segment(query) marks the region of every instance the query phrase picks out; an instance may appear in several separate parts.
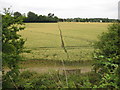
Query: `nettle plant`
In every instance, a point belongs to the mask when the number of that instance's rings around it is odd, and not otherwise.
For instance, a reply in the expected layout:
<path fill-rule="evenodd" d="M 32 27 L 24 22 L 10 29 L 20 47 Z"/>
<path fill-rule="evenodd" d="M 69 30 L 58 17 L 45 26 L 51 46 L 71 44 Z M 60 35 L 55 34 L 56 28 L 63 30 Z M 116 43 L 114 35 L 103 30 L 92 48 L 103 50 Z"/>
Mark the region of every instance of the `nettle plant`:
<path fill-rule="evenodd" d="M 120 87 L 120 32 L 119 34 L 120 30 L 120 23 L 115 23 L 111 25 L 110 25 L 108 29 L 108 32 L 103 33 L 100 37 L 99 35 L 99 41 L 95 43 L 95 47 L 94 60 L 95 58 L 94 68 L 95 72 L 99 74 L 101 78 L 102 78 L 100 83 L 99 83 L 98 87 L 103 88 L 101 87 L 108 88 L 120 88 L 119 85 Z"/>
<path fill-rule="evenodd" d="M 2 53 L 3 69 L 3 88 L 18 88 L 18 83 L 17 85 L 19 78 L 18 78 L 20 71 L 19 73 L 19 68 L 18 64 L 22 59 L 23 58 L 19 55 L 23 52 L 23 46 L 25 42 L 17 32 L 21 31 L 19 30 L 24 30 L 25 26 L 24 28 L 24 25 L 22 21 L 23 19 L 24 18 L 15 16 L 10 12 L 10 8 L 6 9 L 3 10 L 5 11 L 4 14 L 2 16 Z M 7 67 L 9 71 L 8 72 L 4 72 L 4 67 Z"/>

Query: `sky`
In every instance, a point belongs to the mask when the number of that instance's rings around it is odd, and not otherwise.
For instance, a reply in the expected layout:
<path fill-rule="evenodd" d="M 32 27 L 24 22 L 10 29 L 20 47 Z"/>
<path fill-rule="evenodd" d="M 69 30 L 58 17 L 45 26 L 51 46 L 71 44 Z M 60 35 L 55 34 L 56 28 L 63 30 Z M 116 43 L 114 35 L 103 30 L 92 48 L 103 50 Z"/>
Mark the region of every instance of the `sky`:
<path fill-rule="evenodd" d="M 18 11 L 22 13 L 26 13 L 30 11 L 35 12 L 37 14 L 44 15 L 48 15 L 48 13 L 53 13 L 60 18 L 78 18 L 76 17 L 83 18 L 106 18 L 117 19 L 118 17 L 118 1 L 120 1 L 120 0 L 0 0 L 0 11 L 3 12 L 3 8 L 7 8 L 11 7 L 11 9 L 13 12 Z"/>

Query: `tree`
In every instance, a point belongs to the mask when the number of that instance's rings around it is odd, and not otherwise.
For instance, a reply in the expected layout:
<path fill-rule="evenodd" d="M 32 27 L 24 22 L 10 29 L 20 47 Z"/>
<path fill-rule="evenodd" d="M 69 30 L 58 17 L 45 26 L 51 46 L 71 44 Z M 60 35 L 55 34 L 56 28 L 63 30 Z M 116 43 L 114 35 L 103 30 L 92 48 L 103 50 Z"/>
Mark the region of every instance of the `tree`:
<path fill-rule="evenodd" d="M 38 19 L 38 15 L 32 12 L 28 12 L 27 17 L 28 15 L 27 21 L 34 22 L 36 22 Z"/>
<path fill-rule="evenodd" d="M 109 31 L 104 33 L 100 36 L 99 37 L 99 41 L 95 43 L 95 49 L 94 60 L 95 58 L 94 68 L 95 72 L 99 74 L 101 77 L 102 78 L 100 83 L 99 85 L 100 89 L 102 87 L 106 88 L 104 87 L 112 88 L 110 87 L 115 88 L 120 88 L 120 23 L 114 23 L 114 24 L 109 26 L 108 30 Z"/>
<path fill-rule="evenodd" d="M 19 74 L 19 65 L 18 67 L 19 62 L 23 59 L 22 58 L 20 55 L 23 51 L 23 46 L 25 42 L 17 32 L 21 31 L 19 30 L 24 30 L 24 25 L 22 21 L 22 17 L 17 17 L 17 18 L 12 15 L 10 11 L 10 8 L 6 9 L 4 9 L 4 13 L 6 14 L 2 15 L 2 47 L 3 45 L 2 49 L 2 53 L 3 67 L 3 88 L 16 88 L 16 89 L 18 88 Z M 10 68 L 9 69 L 9 71 L 5 73 L 4 72 L 4 67 Z"/>
<path fill-rule="evenodd" d="M 56 15 L 54 18 L 54 21 L 58 22 L 59 19 Z"/>
<path fill-rule="evenodd" d="M 17 17 L 21 17 L 23 15 L 19 12 L 14 12 L 14 16 Z"/>

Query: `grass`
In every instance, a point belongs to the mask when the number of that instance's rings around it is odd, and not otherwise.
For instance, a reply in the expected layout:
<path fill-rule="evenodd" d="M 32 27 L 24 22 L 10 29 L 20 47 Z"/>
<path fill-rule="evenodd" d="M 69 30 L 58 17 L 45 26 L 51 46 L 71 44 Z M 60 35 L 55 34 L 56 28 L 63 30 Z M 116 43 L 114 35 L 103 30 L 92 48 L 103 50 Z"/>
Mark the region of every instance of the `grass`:
<path fill-rule="evenodd" d="M 67 61 L 63 62 L 65 63 L 65 66 L 64 68 L 61 61 L 51 60 L 29 60 L 29 62 L 27 61 L 21 63 L 20 66 L 21 67 L 20 71 L 25 71 L 26 70 L 30 71 L 34 71 L 41 74 L 44 73 L 48 73 L 49 72 L 50 73 L 54 71 L 56 72 L 57 71 L 63 71 L 65 67 L 66 71 L 67 70 L 80 69 L 81 69 L 81 73 L 90 72 L 92 67 L 92 66 L 91 62 L 85 62 L 87 63 L 72 61 L 73 62 Z"/>
<path fill-rule="evenodd" d="M 61 42 L 58 28 L 58 24 L 56 23 L 27 23 L 26 25 L 26 29 L 23 31 L 18 32 L 21 34 L 23 38 L 27 40 L 25 44 L 26 49 L 32 50 L 31 51 L 31 53 L 24 53 L 23 55 L 28 59 L 38 59 L 55 60 L 67 60 L 67 59 L 66 55 L 61 47 Z M 92 48 L 91 43 L 97 40 L 97 36 L 101 34 L 101 33 L 106 31 L 108 26 L 108 23 L 74 23 L 76 22 L 70 23 L 67 22 L 63 23 L 59 23 L 62 31 L 63 37 L 65 43 L 65 47 L 67 48 L 69 56 L 70 56 L 70 60 L 69 61 L 89 60 L 91 60 L 91 56 L 93 51 L 93 46 Z"/>
<path fill-rule="evenodd" d="M 31 59 L 39 59 L 56 60 L 67 60 L 67 59 L 66 55 L 61 47 L 61 43 L 59 33 L 58 27 L 57 23 L 27 23 L 26 25 L 26 29 L 23 31 L 19 32 L 22 36 L 23 38 L 27 40 L 25 44 L 25 47 L 30 50 L 31 50 L 31 53 L 25 53 L 23 54 L 26 58 Z M 106 23 L 59 23 L 63 34 L 63 38 L 65 43 L 65 47 L 67 48 L 70 58 L 70 61 L 77 60 L 91 60 L 91 53 L 93 52 L 93 48 L 91 47 L 91 43 L 97 40 L 97 36 L 101 34 L 101 33 L 106 31 L 107 29 L 108 24 Z"/>
<path fill-rule="evenodd" d="M 74 74 L 68 74 L 68 87 L 66 84 L 65 80 L 65 76 L 57 73 L 55 72 L 51 73 L 41 74 L 34 72 L 29 71 L 25 71 L 21 73 L 21 78 L 22 82 L 20 86 L 23 88 L 29 88 L 31 90 L 34 88 L 34 89 L 49 88 L 90 88 L 94 87 L 94 83 L 96 86 L 100 80 L 98 77 L 98 75 L 93 72 L 88 73 Z"/>
<path fill-rule="evenodd" d="M 42 88 L 87 88 L 94 87 L 94 85 L 97 85 L 100 81 L 97 75 L 93 72 L 92 71 L 93 66 L 92 65 L 92 56 L 93 50 L 92 43 L 99 39 L 97 39 L 98 34 L 99 35 L 103 32 L 107 32 L 108 23 L 76 23 L 74 22 L 70 23 L 66 22 L 67 23 L 59 23 L 60 27 L 62 31 L 63 37 L 65 44 L 65 46 L 67 50 L 70 57 L 70 59 L 68 59 L 66 54 L 62 48 L 61 47 L 61 42 L 57 23 L 27 23 L 26 26 L 26 30 L 22 31 L 19 32 L 26 41 L 25 45 L 26 49 L 31 50 L 31 52 L 29 53 L 23 53 L 23 56 L 29 59 L 25 61 L 20 63 L 21 79 L 22 82 L 20 86 L 24 88 L 33 88 L 33 87 L 37 89 Z M 65 75 L 65 74 L 64 70 L 72 71 L 74 71 Z M 78 69 L 82 72 L 80 73 L 75 73 L 73 72 L 77 72 Z M 64 60 L 64 64 L 63 66 L 62 60 Z"/>

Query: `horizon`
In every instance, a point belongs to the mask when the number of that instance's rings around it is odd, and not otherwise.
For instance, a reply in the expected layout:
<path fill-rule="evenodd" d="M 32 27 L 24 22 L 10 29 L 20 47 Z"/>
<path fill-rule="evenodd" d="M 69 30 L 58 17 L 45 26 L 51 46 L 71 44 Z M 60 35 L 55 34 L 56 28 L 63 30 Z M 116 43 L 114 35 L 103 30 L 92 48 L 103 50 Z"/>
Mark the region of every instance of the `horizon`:
<path fill-rule="evenodd" d="M 107 1 L 100 0 L 102 1 L 96 0 L 91 0 L 91 2 L 88 0 L 68 0 L 70 1 L 66 0 L 67 1 L 59 0 L 49 0 L 51 1 L 43 0 L 45 1 L 39 0 L 30 0 L 32 1 L 25 0 L 27 1 L 19 0 L 1 0 L 0 3 L 0 10 L 2 13 L 3 9 L 4 8 L 8 8 L 12 5 L 11 10 L 15 12 L 17 11 L 23 14 L 23 13 L 27 14 L 30 11 L 35 13 L 39 15 L 48 15 L 48 13 L 54 13 L 57 17 L 66 19 L 67 18 L 105 18 L 114 19 L 118 19 L 118 4 L 119 0 L 105 0 Z M 20 2 L 25 2 L 23 3 Z"/>

